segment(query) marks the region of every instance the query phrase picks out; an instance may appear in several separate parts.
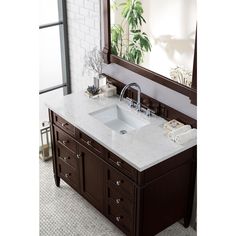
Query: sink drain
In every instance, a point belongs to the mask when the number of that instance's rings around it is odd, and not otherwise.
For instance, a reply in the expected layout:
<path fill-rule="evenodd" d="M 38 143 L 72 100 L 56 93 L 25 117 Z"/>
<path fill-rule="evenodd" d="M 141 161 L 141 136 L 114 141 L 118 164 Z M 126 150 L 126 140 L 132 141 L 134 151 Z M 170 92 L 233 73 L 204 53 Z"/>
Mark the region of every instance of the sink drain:
<path fill-rule="evenodd" d="M 120 134 L 126 134 L 128 132 L 125 130 L 120 130 Z"/>

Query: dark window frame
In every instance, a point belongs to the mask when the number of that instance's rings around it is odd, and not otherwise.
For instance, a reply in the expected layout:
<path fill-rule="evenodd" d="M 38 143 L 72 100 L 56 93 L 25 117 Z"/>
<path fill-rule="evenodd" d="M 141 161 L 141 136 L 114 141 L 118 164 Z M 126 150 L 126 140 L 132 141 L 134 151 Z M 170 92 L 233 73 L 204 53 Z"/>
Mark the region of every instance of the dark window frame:
<path fill-rule="evenodd" d="M 58 13 L 59 17 L 58 22 L 49 23 L 49 24 L 40 25 L 39 28 L 40 30 L 51 27 L 59 27 L 60 41 L 61 54 L 62 78 L 62 84 L 61 84 L 44 89 L 39 91 L 39 95 L 40 94 L 46 93 L 60 88 L 63 88 L 63 95 L 66 95 L 71 93 L 71 79 L 70 68 L 69 47 L 68 32 L 67 13 L 67 9 L 66 0 L 58 0 Z"/>

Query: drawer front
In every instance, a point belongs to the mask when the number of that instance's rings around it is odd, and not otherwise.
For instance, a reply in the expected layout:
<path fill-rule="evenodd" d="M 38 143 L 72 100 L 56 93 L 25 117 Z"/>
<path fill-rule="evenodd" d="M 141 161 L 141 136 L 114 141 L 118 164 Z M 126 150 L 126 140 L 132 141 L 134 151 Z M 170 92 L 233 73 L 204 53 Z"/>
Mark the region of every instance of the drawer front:
<path fill-rule="evenodd" d="M 55 126 L 54 125 L 55 131 L 55 138 L 57 143 L 58 143 L 64 147 L 70 150 L 72 153 L 76 153 L 76 141 L 63 131 Z"/>
<path fill-rule="evenodd" d="M 133 231 L 133 217 L 127 214 L 126 213 L 126 212 L 114 205 L 113 204 L 109 204 L 108 207 L 108 218 L 124 232 L 128 235 L 131 235 Z"/>
<path fill-rule="evenodd" d="M 108 168 L 107 173 L 108 184 L 112 186 L 115 190 L 116 191 L 120 191 L 126 194 L 127 198 L 132 201 L 134 196 L 134 189 L 135 187 L 133 183 L 126 177 L 125 176 L 114 169 L 112 168 Z"/>
<path fill-rule="evenodd" d="M 87 135 L 80 131 L 78 131 L 79 139 L 80 143 L 90 150 L 91 151 L 100 157 L 104 159 L 105 159 L 106 155 L 106 149 L 101 145 L 95 141 Z"/>
<path fill-rule="evenodd" d="M 66 148 L 60 144 L 58 142 L 56 146 L 56 152 L 58 160 L 59 158 L 62 162 L 63 161 L 75 169 L 78 168 L 77 162 L 78 164 L 78 157 L 77 159 L 76 154 L 70 151 Z"/>
<path fill-rule="evenodd" d="M 59 158 L 58 163 L 58 173 L 60 178 L 61 178 L 67 183 L 73 187 L 77 190 L 79 190 L 79 170 L 77 169 L 75 169 L 70 166 L 63 161 L 62 162 Z"/>
<path fill-rule="evenodd" d="M 126 195 L 119 191 L 116 191 L 118 190 L 111 185 L 113 184 L 108 184 L 107 193 L 108 203 L 111 204 L 116 205 L 118 209 L 119 208 L 123 209 L 128 215 L 132 215 L 134 210 L 134 206 L 132 202 L 126 196 Z"/>
<path fill-rule="evenodd" d="M 54 124 L 55 124 L 63 130 L 65 131 L 74 137 L 75 137 L 75 127 L 68 122 L 64 119 L 55 113 L 53 113 L 53 120 Z"/>
<path fill-rule="evenodd" d="M 108 158 L 108 162 L 115 167 L 120 171 L 129 177 L 133 180 L 136 181 L 137 177 L 137 170 L 118 157 L 114 154 L 110 152 L 109 151 Z"/>

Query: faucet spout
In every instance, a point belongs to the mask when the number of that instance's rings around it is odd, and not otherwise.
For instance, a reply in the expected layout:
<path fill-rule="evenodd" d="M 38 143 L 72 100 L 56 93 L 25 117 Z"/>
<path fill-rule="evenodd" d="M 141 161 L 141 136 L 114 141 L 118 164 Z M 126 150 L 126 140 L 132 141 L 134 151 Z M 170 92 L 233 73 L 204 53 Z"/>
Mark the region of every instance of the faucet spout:
<path fill-rule="evenodd" d="M 120 100 L 121 102 L 123 98 L 126 90 L 130 87 L 136 87 L 138 92 L 137 101 L 137 105 L 136 107 L 137 111 L 141 111 L 141 106 L 140 102 L 141 90 L 140 86 L 136 83 L 132 82 L 134 83 L 127 84 L 122 90 L 120 94 Z"/>
<path fill-rule="evenodd" d="M 128 89 L 129 85 L 128 83 L 122 90 L 120 94 L 120 100 L 121 102 L 124 97 L 125 91 Z"/>

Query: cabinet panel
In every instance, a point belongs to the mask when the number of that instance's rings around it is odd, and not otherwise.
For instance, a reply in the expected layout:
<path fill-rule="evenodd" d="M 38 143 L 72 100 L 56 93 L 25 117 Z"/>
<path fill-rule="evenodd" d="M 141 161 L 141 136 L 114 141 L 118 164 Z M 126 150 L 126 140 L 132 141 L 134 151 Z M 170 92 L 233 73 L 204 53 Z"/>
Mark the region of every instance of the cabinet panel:
<path fill-rule="evenodd" d="M 143 235 L 155 235 L 156 232 L 159 232 L 170 225 L 181 219 L 186 213 L 190 180 L 191 168 L 191 163 L 187 163 L 179 167 L 162 176 L 156 180 L 152 182 L 147 186 L 143 190 L 143 213 L 141 222 L 143 227 Z"/>
<path fill-rule="evenodd" d="M 82 185 L 81 183 L 82 189 L 82 193 L 87 200 L 92 204 L 99 210 L 103 212 L 104 206 L 103 201 L 104 203 L 104 169 L 103 162 L 94 154 L 86 148 L 81 145 L 79 145 L 80 152 L 79 153 L 81 160 L 81 175 Z"/>

